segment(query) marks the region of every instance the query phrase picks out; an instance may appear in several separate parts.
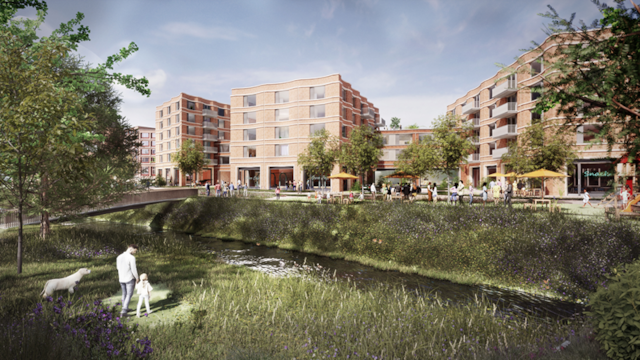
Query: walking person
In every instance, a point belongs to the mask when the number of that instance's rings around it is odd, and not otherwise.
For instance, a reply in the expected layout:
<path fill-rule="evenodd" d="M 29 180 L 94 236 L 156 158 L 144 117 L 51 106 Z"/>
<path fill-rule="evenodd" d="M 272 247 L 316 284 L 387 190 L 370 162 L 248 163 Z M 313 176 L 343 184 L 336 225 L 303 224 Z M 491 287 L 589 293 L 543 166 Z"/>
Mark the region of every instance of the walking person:
<path fill-rule="evenodd" d="M 243 188 L 243 195 L 244 197 L 248 197 L 248 185 L 245 181 Z"/>
<path fill-rule="evenodd" d="M 500 183 L 495 182 L 493 187 L 492 188 L 493 197 L 494 205 L 498 205 L 500 200 L 500 193 L 502 190 L 499 184 Z"/>
<path fill-rule="evenodd" d="M 437 189 L 437 185 L 434 181 L 432 193 L 433 199 L 434 204 L 437 203 L 438 199 Z"/>
<path fill-rule="evenodd" d="M 474 189 L 473 184 L 470 184 L 469 187 L 469 205 L 473 205 L 473 195 Z"/>
<path fill-rule="evenodd" d="M 370 189 L 370 190 L 372 194 L 372 200 L 376 201 L 376 190 L 375 183 L 372 183 Z"/>
<path fill-rule="evenodd" d="M 459 198 L 461 206 L 463 203 L 463 198 L 464 188 L 465 188 L 464 184 L 462 180 L 460 180 L 460 181 L 457 188 L 457 191 Z"/>
<path fill-rule="evenodd" d="M 220 197 L 221 193 L 221 189 L 220 182 L 219 179 L 215 186 L 216 196 L 216 197 Z"/>
<path fill-rule="evenodd" d="M 210 195 L 210 185 L 209 181 L 207 181 L 205 186 L 206 190 L 206 196 L 209 197 Z"/>
<path fill-rule="evenodd" d="M 453 187 L 450 188 L 451 195 L 450 200 L 455 206 L 457 204 L 458 196 L 458 183 L 454 183 Z"/>
<path fill-rule="evenodd" d="M 505 196 L 505 206 L 508 205 L 510 209 L 511 207 L 512 209 L 512 202 L 511 202 L 513 191 L 513 186 L 510 181 L 507 180 L 506 184 L 506 188 L 504 192 Z"/>
<path fill-rule="evenodd" d="M 582 193 L 583 201 L 583 207 L 584 207 L 588 204 L 592 207 L 593 207 L 591 203 L 590 202 L 590 196 L 588 192 L 587 193 L 587 189 L 583 189 L 583 195 Z"/>
<path fill-rule="evenodd" d="M 381 192 L 383 196 L 383 200 L 387 200 L 387 192 L 388 190 L 386 184 L 383 184 L 383 186 L 381 190 Z"/>
<path fill-rule="evenodd" d="M 489 194 L 491 198 L 488 200 L 493 200 L 493 189 L 495 185 L 495 181 L 492 179 L 489 184 L 488 190 L 489 188 Z"/>
<path fill-rule="evenodd" d="M 487 191 L 486 182 L 482 184 L 482 195 L 483 207 L 486 207 L 486 203 L 488 196 Z"/>
<path fill-rule="evenodd" d="M 626 185 L 625 184 L 622 188 L 621 195 L 621 203 L 622 205 L 621 209 L 626 209 L 628 200 L 629 200 L 630 196 L 630 194 Z"/>
<path fill-rule="evenodd" d="M 433 196 L 431 186 L 431 182 L 429 182 L 427 186 L 428 200 L 428 202 L 431 202 L 433 200 Z"/>
<path fill-rule="evenodd" d="M 280 188 L 278 185 L 275 190 L 276 198 L 276 200 L 280 200 Z"/>
<path fill-rule="evenodd" d="M 228 195 L 228 187 L 226 183 L 226 182 L 223 181 L 223 192 L 222 196 L 225 197 L 229 196 Z"/>
<path fill-rule="evenodd" d="M 120 284 L 122 291 L 122 302 L 121 317 L 127 317 L 127 312 L 131 310 L 128 308 L 135 286 L 139 281 L 139 277 L 137 271 L 136 263 L 134 255 L 137 253 L 138 245 L 132 244 L 128 246 L 126 251 L 117 257 L 116 262 Z"/>
<path fill-rule="evenodd" d="M 139 299 L 137 307 L 136 316 L 140 319 L 140 312 L 141 306 L 144 301 L 147 312 L 147 314 L 151 314 L 152 312 L 150 309 L 149 303 L 151 296 L 152 287 L 149 283 L 147 273 L 140 274 L 140 282 L 136 286 L 138 296 L 139 294 Z"/>
<path fill-rule="evenodd" d="M 230 183 L 229 190 L 230 197 L 233 197 L 234 195 L 234 184 L 232 183 Z"/>

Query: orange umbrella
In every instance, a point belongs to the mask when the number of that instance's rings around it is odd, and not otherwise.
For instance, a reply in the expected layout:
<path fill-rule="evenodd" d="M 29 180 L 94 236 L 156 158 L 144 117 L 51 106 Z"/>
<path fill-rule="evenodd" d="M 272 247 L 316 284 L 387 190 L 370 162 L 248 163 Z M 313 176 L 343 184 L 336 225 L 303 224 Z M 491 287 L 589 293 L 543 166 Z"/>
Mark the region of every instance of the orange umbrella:
<path fill-rule="evenodd" d="M 544 184 L 545 178 L 552 178 L 569 177 L 569 176 L 564 174 L 551 171 L 545 169 L 541 169 L 532 172 L 520 175 L 517 177 L 536 178 L 542 178 L 543 187 L 542 196 L 543 200 L 544 198 L 544 192 L 545 194 Z"/>
<path fill-rule="evenodd" d="M 350 174 L 344 173 L 346 172 L 341 172 L 341 173 L 334 175 L 329 176 L 328 178 L 331 179 L 350 179 L 357 180 L 358 178 L 359 177 Z"/>

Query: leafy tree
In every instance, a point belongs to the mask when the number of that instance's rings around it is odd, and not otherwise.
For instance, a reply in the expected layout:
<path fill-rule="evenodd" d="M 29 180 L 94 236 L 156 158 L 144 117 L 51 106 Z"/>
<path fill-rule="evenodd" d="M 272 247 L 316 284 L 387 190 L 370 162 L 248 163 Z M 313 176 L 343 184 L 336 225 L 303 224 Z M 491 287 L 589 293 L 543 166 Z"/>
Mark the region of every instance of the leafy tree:
<path fill-rule="evenodd" d="M 202 171 L 205 165 L 207 165 L 209 161 L 204 158 L 204 148 L 202 144 L 191 139 L 183 141 L 179 150 L 175 154 L 175 161 L 178 165 L 180 170 L 185 174 L 193 174 L 193 182 L 196 178 L 196 174 Z"/>
<path fill-rule="evenodd" d="M 435 173 L 441 166 L 440 150 L 431 137 L 427 137 L 421 142 L 412 142 L 411 144 L 401 151 L 396 162 L 396 166 L 398 170 L 409 174 L 422 177 L 422 176 Z"/>
<path fill-rule="evenodd" d="M 155 186 L 161 187 L 166 186 L 167 182 L 166 183 L 166 179 L 163 178 L 161 173 L 159 172 L 158 172 L 155 179 Z"/>
<path fill-rule="evenodd" d="M 305 150 L 298 155 L 297 163 L 303 168 L 307 174 L 324 177 L 330 175 L 338 158 L 339 148 L 339 142 L 338 138 L 332 135 L 325 129 L 321 129 L 312 134 L 311 141 Z M 327 184 L 322 185 L 326 187 Z"/>
<path fill-rule="evenodd" d="M 342 144 L 339 157 L 341 165 L 349 171 L 362 175 L 362 183 L 365 184 L 365 175 L 367 171 L 375 170 L 379 161 L 382 156 L 383 139 L 381 133 L 366 125 L 362 125 L 353 129 L 349 136 L 349 141 Z"/>
<path fill-rule="evenodd" d="M 401 119 L 397 117 L 392 117 L 391 119 L 390 128 L 393 129 L 400 129 L 400 123 Z"/>
<path fill-rule="evenodd" d="M 407 129 L 419 129 L 419 125 L 418 127 L 417 123 L 415 123 L 413 124 L 408 126 Z"/>

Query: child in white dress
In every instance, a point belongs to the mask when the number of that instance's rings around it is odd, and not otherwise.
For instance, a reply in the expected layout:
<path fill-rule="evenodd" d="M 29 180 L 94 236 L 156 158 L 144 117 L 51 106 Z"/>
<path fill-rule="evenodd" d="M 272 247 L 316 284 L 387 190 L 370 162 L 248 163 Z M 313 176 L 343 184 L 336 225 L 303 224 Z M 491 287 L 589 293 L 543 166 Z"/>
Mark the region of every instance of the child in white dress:
<path fill-rule="evenodd" d="M 143 300 L 144 300 L 146 308 L 148 314 L 151 314 L 152 312 L 149 305 L 150 295 L 153 289 L 149 283 L 147 274 L 140 274 L 140 282 L 136 286 L 138 296 L 139 294 L 139 299 L 137 307 L 137 314 L 136 312 L 137 317 L 140 317 L 140 311 Z"/>
<path fill-rule="evenodd" d="M 590 196 L 588 192 L 587 193 L 587 189 L 583 189 L 583 195 L 582 193 L 583 199 L 583 207 L 584 207 L 588 204 L 592 207 L 593 207 L 591 203 L 590 202 Z"/>

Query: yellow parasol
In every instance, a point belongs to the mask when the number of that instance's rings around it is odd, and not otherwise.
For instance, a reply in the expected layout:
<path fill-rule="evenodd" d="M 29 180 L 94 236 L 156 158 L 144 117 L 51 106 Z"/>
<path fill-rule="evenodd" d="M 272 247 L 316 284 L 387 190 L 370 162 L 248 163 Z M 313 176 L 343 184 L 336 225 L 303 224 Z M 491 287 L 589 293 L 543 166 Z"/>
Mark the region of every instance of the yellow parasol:
<path fill-rule="evenodd" d="M 334 175 L 329 176 L 328 178 L 331 179 L 348 179 L 357 180 L 358 178 L 359 177 L 350 174 L 344 173 L 346 172 L 341 172 L 341 173 Z"/>
<path fill-rule="evenodd" d="M 503 177 L 506 175 L 501 173 L 495 172 L 497 173 L 494 173 L 487 176 L 489 177 Z"/>
<path fill-rule="evenodd" d="M 569 176 L 564 174 L 551 171 L 545 169 L 541 169 L 532 172 L 520 175 L 518 177 L 522 178 L 526 177 L 527 178 L 542 178 L 543 189 L 542 190 L 542 198 L 544 198 L 545 188 L 544 189 L 544 184 L 545 178 L 552 178 L 569 177 Z"/>
<path fill-rule="evenodd" d="M 514 172 L 511 172 L 504 175 L 504 176 L 509 178 L 512 177 L 516 177 L 519 175 Z"/>
<path fill-rule="evenodd" d="M 402 171 L 400 171 L 393 174 L 385 176 L 385 178 L 400 178 L 400 179 L 404 178 L 415 179 L 419 178 L 419 176 L 408 174 Z"/>

